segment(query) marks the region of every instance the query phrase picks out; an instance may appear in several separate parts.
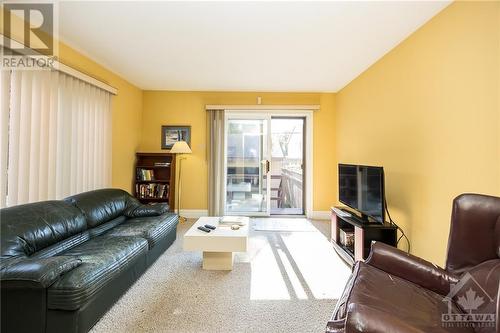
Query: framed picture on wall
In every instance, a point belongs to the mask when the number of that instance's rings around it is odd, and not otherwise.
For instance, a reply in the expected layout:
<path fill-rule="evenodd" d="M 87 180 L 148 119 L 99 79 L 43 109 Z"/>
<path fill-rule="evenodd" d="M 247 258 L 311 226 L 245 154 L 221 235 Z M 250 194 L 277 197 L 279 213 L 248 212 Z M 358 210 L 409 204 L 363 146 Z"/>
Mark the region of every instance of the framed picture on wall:
<path fill-rule="evenodd" d="M 164 125 L 161 129 L 161 133 L 162 137 L 161 142 L 161 149 L 171 149 L 174 144 L 179 141 L 185 141 L 190 147 L 191 133 L 191 126 L 168 126 Z"/>

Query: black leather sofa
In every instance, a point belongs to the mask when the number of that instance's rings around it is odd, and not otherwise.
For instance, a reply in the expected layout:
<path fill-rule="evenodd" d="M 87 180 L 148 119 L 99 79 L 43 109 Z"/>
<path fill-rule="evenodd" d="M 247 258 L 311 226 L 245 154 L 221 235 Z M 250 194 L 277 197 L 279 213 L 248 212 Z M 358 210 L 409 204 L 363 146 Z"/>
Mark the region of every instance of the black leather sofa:
<path fill-rule="evenodd" d="M 114 303 L 175 240 L 178 216 L 170 212 L 167 205 L 142 205 L 125 191 L 116 189 L 104 189 L 79 194 L 60 201 L 47 201 L 0 209 L 0 248 L 1 332 L 87 332 Z"/>

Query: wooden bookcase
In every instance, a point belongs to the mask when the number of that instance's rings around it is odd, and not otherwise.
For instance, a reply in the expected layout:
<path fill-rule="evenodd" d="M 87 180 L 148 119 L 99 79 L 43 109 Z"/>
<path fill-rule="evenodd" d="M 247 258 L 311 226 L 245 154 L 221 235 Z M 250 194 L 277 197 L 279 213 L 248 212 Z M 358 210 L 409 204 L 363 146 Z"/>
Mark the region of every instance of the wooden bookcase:
<path fill-rule="evenodd" d="M 163 153 L 142 153 L 138 152 L 136 155 L 136 160 L 134 176 L 134 195 L 141 203 L 168 203 L 171 211 L 175 211 L 175 187 L 176 183 L 175 178 L 175 154 Z M 163 196 L 159 195 L 163 192 Z"/>
<path fill-rule="evenodd" d="M 331 212 L 331 242 L 337 253 L 341 256 L 343 260 L 351 266 L 358 260 L 364 261 L 369 254 L 372 241 L 378 241 L 383 242 L 392 246 L 396 246 L 397 240 L 397 228 L 395 225 L 385 222 L 386 223 L 368 222 L 364 221 L 352 211 L 342 207 L 332 207 Z M 354 242 L 351 247 L 343 245 L 340 240 L 340 235 L 341 231 L 354 232 Z M 335 211 L 342 211 L 351 214 L 351 216 L 341 216 Z"/>

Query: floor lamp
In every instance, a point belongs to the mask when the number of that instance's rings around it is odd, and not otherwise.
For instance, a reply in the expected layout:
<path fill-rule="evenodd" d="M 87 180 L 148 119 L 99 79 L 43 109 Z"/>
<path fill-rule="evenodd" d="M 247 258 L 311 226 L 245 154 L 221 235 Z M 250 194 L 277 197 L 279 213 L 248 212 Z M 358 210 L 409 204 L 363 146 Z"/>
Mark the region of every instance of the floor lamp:
<path fill-rule="evenodd" d="M 178 183 L 177 196 L 178 209 L 177 212 L 179 216 L 179 221 L 182 222 L 186 221 L 186 218 L 185 218 L 180 215 L 181 201 L 181 192 L 182 160 L 187 159 L 181 155 L 185 154 L 189 154 L 193 153 L 189 146 L 185 141 L 177 141 L 173 146 L 170 151 L 170 153 L 179 155 L 179 173 L 178 177 L 179 177 Z"/>

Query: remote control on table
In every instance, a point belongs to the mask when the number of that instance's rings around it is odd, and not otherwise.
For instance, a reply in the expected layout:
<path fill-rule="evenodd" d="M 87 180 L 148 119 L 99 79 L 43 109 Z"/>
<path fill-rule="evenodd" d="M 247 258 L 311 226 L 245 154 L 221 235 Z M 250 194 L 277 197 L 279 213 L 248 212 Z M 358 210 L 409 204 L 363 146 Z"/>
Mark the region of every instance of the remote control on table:
<path fill-rule="evenodd" d="M 215 226 L 207 224 L 205 224 L 204 227 L 212 230 L 214 230 L 217 228 Z"/>
<path fill-rule="evenodd" d="M 200 226 L 196 229 L 198 229 L 205 232 L 209 233 L 211 230 L 203 226 Z"/>

